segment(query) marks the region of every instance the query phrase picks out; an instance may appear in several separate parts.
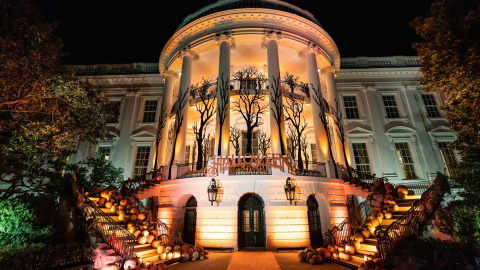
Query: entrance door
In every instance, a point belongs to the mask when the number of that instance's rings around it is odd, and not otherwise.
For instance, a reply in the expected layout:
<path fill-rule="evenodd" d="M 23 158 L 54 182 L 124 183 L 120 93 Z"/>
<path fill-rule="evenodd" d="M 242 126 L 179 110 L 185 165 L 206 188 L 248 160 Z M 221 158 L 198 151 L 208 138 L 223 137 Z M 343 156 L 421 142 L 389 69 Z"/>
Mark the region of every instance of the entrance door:
<path fill-rule="evenodd" d="M 264 249 L 266 245 L 266 235 L 264 219 L 264 204 L 262 198 L 255 194 L 246 194 L 240 199 L 239 204 L 239 235 L 238 240 L 239 244 L 239 248 L 244 249 L 251 249 L 260 248 Z"/>
<path fill-rule="evenodd" d="M 191 196 L 187 202 L 185 209 L 184 225 L 183 236 L 183 241 L 189 244 L 194 245 L 195 245 L 196 220 L 196 212 L 197 202 L 194 196 Z"/>
<path fill-rule="evenodd" d="M 312 246 L 322 246 L 323 244 L 323 238 L 320 221 L 320 217 L 318 209 L 318 203 L 314 196 L 310 195 L 307 200 L 308 212 L 308 220 L 310 236 L 310 241 Z"/>

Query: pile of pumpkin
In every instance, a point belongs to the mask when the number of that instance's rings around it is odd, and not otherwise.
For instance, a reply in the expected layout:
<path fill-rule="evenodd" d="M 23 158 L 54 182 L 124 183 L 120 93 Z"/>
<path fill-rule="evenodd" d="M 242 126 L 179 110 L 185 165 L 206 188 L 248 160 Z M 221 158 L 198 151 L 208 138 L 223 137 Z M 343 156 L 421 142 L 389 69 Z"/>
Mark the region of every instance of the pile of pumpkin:
<path fill-rule="evenodd" d="M 124 198 L 122 194 L 118 192 L 113 188 L 104 189 L 100 187 L 96 187 L 92 192 L 94 197 L 101 198 L 96 202 L 98 207 L 110 209 L 110 212 L 113 213 L 118 214 L 118 220 L 126 224 L 130 222 L 134 224 L 141 224 L 145 223 L 146 215 L 140 212 L 139 210 L 131 201 Z"/>
<path fill-rule="evenodd" d="M 322 263 L 332 256 L 331 252 L 325 248 L 321 247 L 315 250 L 310 246 L 305 249 L 298 252 L 298 257 L 300 262 L 307 262 L 313 265 L 314 264 L 318 264 Z"/>
<path fill-rule="evenodd" d="M 169 260 L 177 258 L 181 258 L 181 261 L 185 262 L 188 261 L 194 261 L 198 260 L 201 261 L 210 257 L 208 251 L 199 246 L 194 246 L 186 244 L 181 246 L 179 245 L 173 246 L 175 247 L 166 246 L 162 243 L 154 241 L 152 243 L 152 247 L 157 248 L 157 252 L 161 260 Z M 139 257 L 134 257 L 133 260 L 126 261 L 126 266 L 123 268 L 128 269 L 127 266 L 132 266 L 133 270 L 133 264 L 139 267 L 142 266 L 146 266 L 150 265 L 150 262 L 145 262 Z"/>

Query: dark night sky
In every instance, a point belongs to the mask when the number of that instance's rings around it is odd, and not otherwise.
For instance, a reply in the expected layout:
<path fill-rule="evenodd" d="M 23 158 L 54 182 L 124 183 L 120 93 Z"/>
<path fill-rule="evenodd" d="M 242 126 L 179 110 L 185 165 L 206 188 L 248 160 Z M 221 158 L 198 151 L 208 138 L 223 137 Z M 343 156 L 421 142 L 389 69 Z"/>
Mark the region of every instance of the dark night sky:
<path fill-rule="evenodd" d="M 161 51 L 167 40 L 171 37 L 183 18 L 201 8 L 217 0 L 199 1 L 148 0 L 126 1 L 98 0 L 33 0 L 42 12 L 46 20 L 51 21 L 57 20 L 61 23 L 56 34 L 63 39 L 66 52 L 70 54 L 66 59 L 67 64 L 128 63 L 135 62 L 157 62 Z M 413 28 L 408 25 L 415 17 L 427 14 L 432 0 L 332 0 L 328 1 L 314 0 L 288 0 L 286 1 L 311 12 L 333 38 L 339 48 L 342 57 L 371 56 L 417 55 L 411 47 L 412 42 L 418 40 Z"/>

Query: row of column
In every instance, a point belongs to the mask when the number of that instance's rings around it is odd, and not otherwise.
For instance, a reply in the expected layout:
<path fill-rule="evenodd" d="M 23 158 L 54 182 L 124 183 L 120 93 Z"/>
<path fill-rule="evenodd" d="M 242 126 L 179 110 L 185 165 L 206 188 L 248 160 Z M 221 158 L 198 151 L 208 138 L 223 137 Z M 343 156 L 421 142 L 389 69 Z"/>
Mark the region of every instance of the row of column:
<path fill-rule="evenodd" d="M 334 66 L 321 69 L 325 87 L 323 87 L 319 75 L 316 54 L 319 53 L 319 48 L 312 44 L 299 53 L 300 57 L 304 57 L 306 62 L 308 82 L 310 87 L 310 91 L 313 123 L 315 134 L 315 142 L 318 160 L 322 162 L 333 159 L 329 153 L 329 147 L 334 147 L 339 163 L 346 164 L 341 151 L 341 142 L 336 135 L 336 129 L 332 133 L 332 146 L 330 146 L 326 137 L 326 132 L 319 117 L 320 107 L 313 99 L 314 95 L 312 87 L 319 90 L 331 106 L 335 107 L 337 92 L 335 80 L 335 70 Z M 217 111 L 215 137 L 215 155 L 229 155 L 230 107 L 230 50 L 235 48 L 234 38 L 229 34 L 216 35 L 215 40 L 219 46 L 219 65 L 217 93 Z M 286 154 L 286 143 L 285 124 L 281 94 L 281 83 L 278 47 L 278 43 L 282 38 L 282 34 L 278 32 L 270 32 L 265 35 L 262 47 L 267 50 L 269 96 L 275 95 L 281 97 L 274 103 L 270 97 L 270 108 L 277 106 L 281 107 L 278 123 L 274 113 L 270 113 L 270 127 L 272 143 L 271 153 L 277 153 Z M 188 48 L 181 51 L 182 67 L 179 90 L 179 96 L 186 95 L 187 104 L 179 114 L 183 116 L 184 120 L 179 132 L 176 146 L 172 146 L 172 151 L 175 151 L 174 160 L 180 162 L 184 160 L 186 141 L 189 103 L 189 88 L 191 84 L 192 62 L 200 57 Z M 168 122 L 173 103 L 172 99 L 176 74 L 168 70 L 164 73 L 165 81 L 165 90 L 161 108 L 167 113 L 167 125 L 162 131 L 163 135 L 157 149 L 158 166 L 165 165 L 168 161 L 166 153 L 168 138 Z M 221 117 L 220 112 L 225 112 L 225 120 Z"/>

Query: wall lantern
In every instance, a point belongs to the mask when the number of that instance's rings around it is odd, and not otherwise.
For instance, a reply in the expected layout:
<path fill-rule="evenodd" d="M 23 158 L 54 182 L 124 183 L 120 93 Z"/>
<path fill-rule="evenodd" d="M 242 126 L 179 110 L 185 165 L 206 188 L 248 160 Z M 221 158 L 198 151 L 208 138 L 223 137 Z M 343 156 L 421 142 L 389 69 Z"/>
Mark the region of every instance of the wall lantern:
<path fill-rule="evenodd" d="M 208 193 L 208 198 L 211 203 L 212 207 L 213 206 L 213 202 L 217 200 L 218 189 L 216 181 L 214 178 L 212 178 L 209 186 L 207 191 Z"/>
<path fill-rule="evenodd" d="M 296 199 L 295 198 L 296 187 L 291 178 L 289 176 L 286 181 L 286 185 L 284 187 L 287 200 L 290 201 L 290 205 L 292 205 L 292 201 Z"/>

